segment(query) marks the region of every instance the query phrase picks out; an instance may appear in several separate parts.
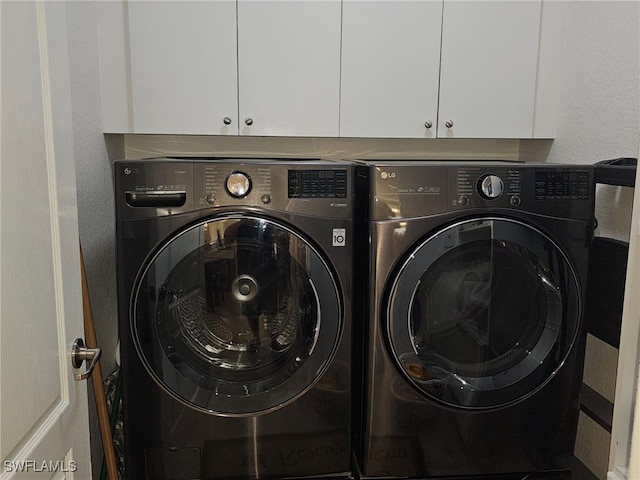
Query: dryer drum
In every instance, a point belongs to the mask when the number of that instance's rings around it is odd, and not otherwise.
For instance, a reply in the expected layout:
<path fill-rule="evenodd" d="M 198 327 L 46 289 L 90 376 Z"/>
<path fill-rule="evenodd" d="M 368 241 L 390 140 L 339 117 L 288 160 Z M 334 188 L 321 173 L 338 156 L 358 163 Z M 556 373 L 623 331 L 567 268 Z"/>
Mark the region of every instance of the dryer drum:
<path fill-rule="evenodd" d="M 552 282 L 547 288 L 539 279 L 541 269 L 536 260 L 516 246 L 502 243 L 481 241 L 449 252 L 439 259 L 422 277 L 416 288 L 411 316 L 413 340 L 419 356 L 445 362 L 460 375 L 473 377 L 494 375 L 519 364 L 539 341 L 548 320 L 558 324 L 562 312 L 554 307 L 561 303 L 559 288 Z M 550 345 L 554 344 L 559 331 L 555 330 Z M 514 315 L 514 305 L 518 305 L 518 315 Z"/>
<path fill-rule="evenodd" d="M 507 219 L 489 218 L 461 222 L 446 228 L 419 244 L 410 254 L 396 276 L 390 292 L 387 326 L 392 354 L 403 373 L 419 390 L 440 402 L 463 408 L 491 408 L 509 404 L 533 393 L 552 377 L 561 366 L 573 343 L 578 328 L 579 310 L 579 286 L 568 259 L 550 238 L 530 225 Z"/>

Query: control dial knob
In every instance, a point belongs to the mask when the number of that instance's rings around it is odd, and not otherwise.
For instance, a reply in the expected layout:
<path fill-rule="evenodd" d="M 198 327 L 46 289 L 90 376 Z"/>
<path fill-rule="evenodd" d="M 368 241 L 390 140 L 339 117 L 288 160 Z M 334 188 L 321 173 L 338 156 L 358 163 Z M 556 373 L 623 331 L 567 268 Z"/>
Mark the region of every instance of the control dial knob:
<path fill-rule="evenodd" d="M 243 198 L 247 196 L 250 192 L 252 188 L 252 183 L 250 177 L 246 174 L 242 172 L 238 171 L 234 171 L 229 174 L 226 179 L 225 186 L 226 189 L 229 194 L 230 195 L 235 198 Z"/>
<path fill-rule="evenodd" d="M 494 199 L 499 197 L 503 193 L 504 189 L 504 185 L 501 179 L 495 175 L 489 174 L 481 177 L 478 182 L 478 191 L 481 196 L 486 199 Z"/>

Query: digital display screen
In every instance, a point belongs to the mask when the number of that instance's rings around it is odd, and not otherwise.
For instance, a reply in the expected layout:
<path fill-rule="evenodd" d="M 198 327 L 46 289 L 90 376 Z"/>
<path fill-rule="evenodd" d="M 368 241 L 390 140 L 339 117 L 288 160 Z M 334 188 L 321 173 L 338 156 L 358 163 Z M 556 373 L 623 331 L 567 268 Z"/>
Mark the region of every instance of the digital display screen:
<path fill-rule="evenodd" d="M 288 170 L 288 198 L 347 198 L 347 169 L 316 169 L 314 170 Z"/>
<path fill-rule="evenodd" d="M 588 199 L 590 194 L 590 179 L 589 172 L 585 171 L 540 171 L 535 173 L 535 196 L 536 200 L 575 199 Z"/>

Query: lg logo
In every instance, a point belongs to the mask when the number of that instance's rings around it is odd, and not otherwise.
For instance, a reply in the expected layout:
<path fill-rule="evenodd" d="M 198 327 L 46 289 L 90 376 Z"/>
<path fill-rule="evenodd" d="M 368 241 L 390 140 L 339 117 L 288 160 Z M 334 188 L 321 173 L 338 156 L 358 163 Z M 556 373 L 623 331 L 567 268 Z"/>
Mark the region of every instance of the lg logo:
<path fill-rule="evenodd" d="M 394 172 L 388 172 L 382 171 L 381 174 L 381 178 L 384 179 L 390 178 L 394 178 L 396 177 L 396 173 Z"/>

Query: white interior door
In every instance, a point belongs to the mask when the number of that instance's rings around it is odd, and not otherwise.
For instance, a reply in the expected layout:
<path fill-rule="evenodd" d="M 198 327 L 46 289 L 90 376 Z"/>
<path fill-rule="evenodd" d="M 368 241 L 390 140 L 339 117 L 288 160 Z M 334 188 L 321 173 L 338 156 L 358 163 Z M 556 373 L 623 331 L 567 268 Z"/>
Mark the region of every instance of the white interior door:
<path fill-rule="evenodd" d="M 91 479 L 87 406 L 87 383 L 74 381 L 70 358 L 71 345 L 76 337 L 83 337 L 78 236 L 65 4 L 61 2 L 4 2 L 0 3 L 1 54 L 0 241 L 0 449 L 2 461 L 0 478 L 38 479 L 42 478 Z"/>

